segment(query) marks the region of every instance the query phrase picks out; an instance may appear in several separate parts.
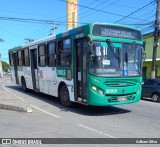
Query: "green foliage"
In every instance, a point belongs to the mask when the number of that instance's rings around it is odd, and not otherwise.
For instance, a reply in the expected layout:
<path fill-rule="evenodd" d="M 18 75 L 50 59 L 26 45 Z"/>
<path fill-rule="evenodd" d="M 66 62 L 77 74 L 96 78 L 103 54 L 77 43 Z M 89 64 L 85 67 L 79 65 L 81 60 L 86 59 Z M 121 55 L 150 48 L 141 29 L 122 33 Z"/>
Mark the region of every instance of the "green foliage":
<path fill-rule="evenodd" d="M 6 72 L 7 72 L 9 68 L 9 64 L 6 62 L 2 61 L 2 69 Z"/>

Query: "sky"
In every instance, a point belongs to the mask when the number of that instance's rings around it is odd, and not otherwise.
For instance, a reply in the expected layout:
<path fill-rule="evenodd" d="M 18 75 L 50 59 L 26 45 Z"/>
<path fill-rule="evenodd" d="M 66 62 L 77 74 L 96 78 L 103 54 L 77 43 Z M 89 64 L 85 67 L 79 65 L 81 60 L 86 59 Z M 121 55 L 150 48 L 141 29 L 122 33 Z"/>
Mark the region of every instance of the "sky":
<path fill-rule="evenodd" d="M 8 50 L 15 47 L 23 45 L 26 43 L 26 39 L 32 39 L 36 40 L 44 38 L 48 36 L 54 32 L 50 29 L 53 28 L 53 24 L 48 23 L 44 23 L 44 21 L 50 21 L 55 22 L 57 27 L 56 34 L 66 31 L 66 4 L 65 0 L 0 0 L 0 39 L 4 39 L 4 42 L 0 42 L 0 46 L 1 60 L 8 62 Z M 157 3 L 153 0 L 96 0 L 78 0 L 78 25 L 80 26 L 87 23 L 98 22 L 115 23 L 124 24 L 128 25 L 133 26 L 141 30 L 143 34 L 153 31 L 153 26 L 155 18 L 156 4 Z M 32 20 L 45 20 L 36 22 Z M 14 18 L 14 20 L 10 18 Z"/>

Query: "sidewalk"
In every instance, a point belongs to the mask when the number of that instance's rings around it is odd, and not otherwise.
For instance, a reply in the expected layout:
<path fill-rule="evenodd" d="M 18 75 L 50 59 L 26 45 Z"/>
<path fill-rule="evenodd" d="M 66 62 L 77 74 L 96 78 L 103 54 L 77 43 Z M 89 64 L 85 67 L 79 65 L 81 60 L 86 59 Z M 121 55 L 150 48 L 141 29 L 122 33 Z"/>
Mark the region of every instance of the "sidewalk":
<path fill-rule="evenodd" d="M 12 83 L 9 76 L 5 76 L 2 78 L 0 78 L 0 109 L 10 110 L 24 112 L 32 112 L 32 110 L 29 104 L 24 100 L 13 93 L 12 93 L 10 89 L 6 86 L 4 85 L 11 85 Z"/>

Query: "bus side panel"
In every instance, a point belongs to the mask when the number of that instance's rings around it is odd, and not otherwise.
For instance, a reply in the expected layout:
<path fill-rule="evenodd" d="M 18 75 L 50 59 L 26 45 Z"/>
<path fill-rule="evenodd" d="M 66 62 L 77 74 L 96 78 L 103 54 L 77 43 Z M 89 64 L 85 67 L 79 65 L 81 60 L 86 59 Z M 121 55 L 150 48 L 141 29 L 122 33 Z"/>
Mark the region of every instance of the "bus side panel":
<path fill-rule="evenodd" d="M 58 96 L 57 89 L 57 85 L 56 72 L 56 68 L 54 67 L 39 67 L 38 73 L 39 79 L 39 84 L 40 92 L 54 96 L 58 97 L 56 96 Z"/>
<path fill-rule="evenodd" d="M 21 78 L 23 74 L 23 66 L 18 66 L 17 68 L 18 78 L 19 84 L 21 84 Z"/>
<path fill-rule="evenodd" d="M 10 75 L 12 82 L 16 83 L 15 73 L 14 66 L 10 66 Z"/>
<path fill-rule="evenodd" d="M 26 86 L 28 89 L 33 89 L 32 77 L 31 72 L 31 67 L 30 66 L 28 67 L 23 67 L 23 75 L 21 75 L 25 78 Z"/>

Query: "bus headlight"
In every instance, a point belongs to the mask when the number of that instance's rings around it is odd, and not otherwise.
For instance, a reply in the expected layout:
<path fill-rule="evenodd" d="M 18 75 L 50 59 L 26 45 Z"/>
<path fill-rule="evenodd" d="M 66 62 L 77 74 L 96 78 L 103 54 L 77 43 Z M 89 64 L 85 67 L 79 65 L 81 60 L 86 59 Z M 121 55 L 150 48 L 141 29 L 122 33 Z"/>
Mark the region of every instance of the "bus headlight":
<path fill-rule="evenodd" d="M 104 95 L 104 91 L 100 89 L 98 91 L 100 95 Z"/>
<path fill-rule="evenodd" d="M 91 90 L 97 91 L 97 87 L 95 86 L 90 87 L 93 89 Z"/>
<path fill-rule="evenodd" d="M 91 87 L 92 90 L 97 92 L 101 95 L 104 95 L 104 91 L 98 87 L 97 87 L 93 85 Z"/>

